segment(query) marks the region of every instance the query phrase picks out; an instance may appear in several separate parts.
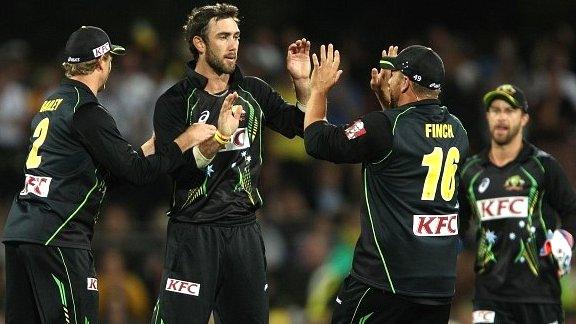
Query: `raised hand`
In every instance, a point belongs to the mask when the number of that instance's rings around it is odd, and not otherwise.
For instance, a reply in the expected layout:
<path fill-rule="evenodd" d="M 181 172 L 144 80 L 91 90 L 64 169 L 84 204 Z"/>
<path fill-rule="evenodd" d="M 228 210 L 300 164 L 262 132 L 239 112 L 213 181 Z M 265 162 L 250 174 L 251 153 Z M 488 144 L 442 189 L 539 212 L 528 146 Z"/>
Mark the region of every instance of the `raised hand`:
<path fill-rule="evenodd" d="M 296 82 L 300 80 L 308 80 L 310 76 L 311 69 L 310 56 L 310 41 L 307 41 L 305 37 L 289 45 L 286 60 L 287 68 L 293 80 Z"/>
<path fill-rule="evenodd" d="M 226 137 L 230 137 L 237 129 L 242 116 L 244 113 L 244 111 L 240 105 L 233 105 L 234 101 L 238 98 L 238 94 L 234 92 L 227 95 L 222 105 L 219 116 L 218 121 L 218 130 L 220 134 Z"/>
<path fill-rule="evenodd" d="M 329 91 L 339 79 L 343 70 L 339 70 L 340 58 L 339 50 L 334 50 L 333 44 L 328 44 L 327 49 L 325 45 L 321 45 L 320 50 L 320 62 L 318 59 L 317 55 L 313 54 L 312 58 L 314 67 L 311 77 L 311 91 L 315 91 L 325 93 Z"/>
<path fill-rule="evenodd" d="M 383 109 L 390 106 L 390 91 L 388 82 L 391 76 L 391 71 L 380 68 L 379 72 L 376 68 L 372 68 L 371 73 L 370 87 L 375 93 Z M 382 51 L 382 57 L 396 57 L 398 52 L 398 46 L 389 46 L 388 52 L 385 50 Z"/>

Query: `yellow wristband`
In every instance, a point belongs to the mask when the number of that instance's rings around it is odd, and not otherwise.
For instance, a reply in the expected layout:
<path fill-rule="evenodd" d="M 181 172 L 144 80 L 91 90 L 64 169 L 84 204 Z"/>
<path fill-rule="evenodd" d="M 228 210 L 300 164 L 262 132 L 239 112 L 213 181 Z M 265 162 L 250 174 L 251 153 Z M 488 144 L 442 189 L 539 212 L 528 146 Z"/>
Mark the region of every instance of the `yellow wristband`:
<path fill-rule="evenodd" d="M 230 137 L 227 137 L 223 135 L 218 131 L 216 131 L 215 135 L 214 133 L 214 138 L 219 144 L 224 145 L 230 142 Z"/>

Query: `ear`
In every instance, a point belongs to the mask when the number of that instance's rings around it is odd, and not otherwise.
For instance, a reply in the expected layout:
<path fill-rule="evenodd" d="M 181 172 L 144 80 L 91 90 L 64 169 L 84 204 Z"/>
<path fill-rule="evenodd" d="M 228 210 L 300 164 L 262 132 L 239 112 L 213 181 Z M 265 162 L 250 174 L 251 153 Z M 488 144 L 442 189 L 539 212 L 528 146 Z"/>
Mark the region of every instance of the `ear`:
<path fill-rule="evenodd" d="M 192 43 L 199 53 L 200 54 L 204 54 L 206 50 L 206 45 L 202 37 L 198 36 L 194 36 L 192 39 Z"/>
<path fill-rule="evenodd" d="M 411 82 L 409 78 L 408 77 L 403 75 L 403 80 L 401 86 L 401 93 L 406 93 L 410 87 L 411 86 Z"/>
<path fill-rule="evenodd" d="M 522 126 L 524 127 L 528 124 L 530 117 L 531 116 L 527 113 L 523 113 L 521 119 Z"/>
<path fill-rule="evenodd" d="M 108 66 L 107 67 L 107 62 L 104 55 L 102 55 L 102 56 L 98 58 L 98 65 L 97 69 L 102 70 L 102 71 L 107 70 Z"/>

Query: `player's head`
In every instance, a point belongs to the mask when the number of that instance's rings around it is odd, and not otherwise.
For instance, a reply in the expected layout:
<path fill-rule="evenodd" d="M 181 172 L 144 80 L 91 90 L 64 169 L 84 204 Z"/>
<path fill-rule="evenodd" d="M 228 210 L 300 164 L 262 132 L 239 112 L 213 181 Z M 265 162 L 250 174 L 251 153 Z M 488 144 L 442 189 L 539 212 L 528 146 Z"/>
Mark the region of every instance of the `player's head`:
<path fill-rule="evenodd" d="M 503 84 L 485 94 L 483 98 L 483 102 L 486 109 L 487 119 L 492 142 L 499 145 L 505 145 L 510 143 L 515 140 L 521 140 L 523 134 L 523 130 L 529 120 L 528 109 L 528 105 L 525 96 L 521 89 L 509 84 Z"/>
<path fill-rule="evenodd" d="M 392 107 L 409 102 L 427 99 L 436 99 L 439 95 L 445 72 L 443 62 L 439 55 L 430 48 L 419 45 L 413 45 L 404 49 L 395 57 L 383 57 L 380 63 L 380 68 L 392 70 L 392 74 L 389 82 Z"/>
<path fill-rule="evenodd" d="M 112 44 L 108 35 L 100 28 L 92 26 L 83 26 L 71 34 L 67 42 L 65 50 L 66 58 L 64 63 L 62 64 L 65 71 L 65 75 L 70 78 L 85 76 L 92 76 L 97 79 L 99 87 L 99 91 L 104 88 L 111 71 L 112 54 L 119 55 L 123 55 L 125 51 L 124 47 Z"/>
<path fill-rule="evenodd" d="M 186 40 L 188 43 L 193 59 L 205 60 L 212 69 L 218 74 L 231 74 L 235 69 L 239 44 L 239 38 L 240 32 L 238 26 L 239 21 L 238 14 L 238 8 L 229 4 L 219 4 L 204 6 L 193 9 L 188 18 L 186 23 L 183 27 Z"/>

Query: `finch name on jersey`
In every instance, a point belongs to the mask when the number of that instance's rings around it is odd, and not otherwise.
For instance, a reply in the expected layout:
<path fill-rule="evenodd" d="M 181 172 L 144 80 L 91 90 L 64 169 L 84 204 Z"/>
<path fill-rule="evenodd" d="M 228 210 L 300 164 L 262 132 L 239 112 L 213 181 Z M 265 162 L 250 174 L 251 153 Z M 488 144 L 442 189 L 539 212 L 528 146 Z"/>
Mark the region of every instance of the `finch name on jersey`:
<path fill-rule="evenodd" d="M 451 124 L 425 124 L 425 133 L 427 138 L 454 138 L 454 136 L 453 129 Z"/>
<path fill-rule="evenodd" d="M 528 197 L 522 196 L 512 196 L 510 197 L 503 197 L 480 200 L 476 202 L 479 217 L 481 221 L 487 221 L 506 218 L 518 218 L 527 217 L 528 213 Z"/>

